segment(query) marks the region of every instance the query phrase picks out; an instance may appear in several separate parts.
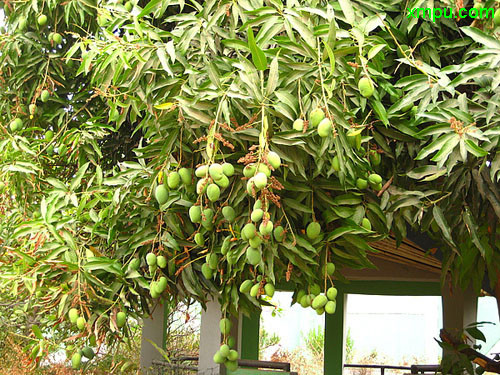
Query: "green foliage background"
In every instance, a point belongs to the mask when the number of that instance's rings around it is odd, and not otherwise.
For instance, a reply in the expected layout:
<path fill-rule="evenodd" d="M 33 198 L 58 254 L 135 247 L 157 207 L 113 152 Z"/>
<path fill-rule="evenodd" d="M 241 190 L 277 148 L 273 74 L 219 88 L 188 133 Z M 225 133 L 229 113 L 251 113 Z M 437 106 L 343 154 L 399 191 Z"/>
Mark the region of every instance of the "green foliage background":
<path fill-rule="evenodd" d="M 480 288 L 486 269 L 493 279 L 498 268 L 497 223 L 500 217 L 500 195 L 498 189 L 500 118 L 500 42 L 491 20 L 441 19 L 436 22 L 406 18 L 406 8 L 421 7 L 425 1 L 304 1 L 258 0 L 190 2 L 161 0 L 137 1 L 130 13 L 120 1 L 70 0 L 1 1 L 8 22 L 0 41 L 0 283 L 2 290 L 27 301 L 26 309 L 37 309 L 41 334 L 33 333 L 31 345 L 44 348 L 33 355 L 40 357 L 57 346 L 44 333 L 66 327 L 74 335 L 71 341 L 83 346 L 92 335 L 109 346 L 127 337 L 129 328 L 118 329 L 114 318 L 119 310 L 137 318 L 148 314 L 159 299 L 150 297 L 150 282 L 166 276 L 169 284 L 161 300 L 195 299 L 204 303 L 210 294 L 218 297 L 227 313 L 257 309 L 262 302 L 238 291 L 241 281 L 263 275 L 271 283 L 290 282 L 297 290 L 332 282 L 319 271 L 327 259 L 341 267 L 372 268 L 367 255 L 373 250 L 368 243 L 393 233 L 400 242 L 410 226 L 437 239 L 444 254 L 443 275 L 450 270 L 456 282 Z M 271 222 L 282 225 L 288 234 L 283 242 L 265 238 L 260 266 L 251 268 L 245 260 L 246 242 L 239 237 L 257 197 L 247 194 L 241 158 L 250 157 L 265 165 L 268 150 L 278 153 L 284 164 L 273 172 L 273 186 L 266 189 Z M 153 192 L 171 171 L 219 161 L 234 164 L 236 172 L 219 200 L 213 203 L 198 195 L 193 185 L 170 189 L 167 202 L 159 206 Z M 293 131 L 292 123 L 319 106 L 334 122 L 333 132 L 321 139 L 315 130 Z M 191 224 L 187 210 L 195 203 L 214 209 L 213 225 Z M 383 177 L 382 191 L 356 188 L 356 180 L 376 172 Z M 151 274 L 144 260 L 149 251 L 166 256 L 170 266 Z M 207 253 L 218 255 L 216 277 L 207 280 L 200 272 Z M 87 319 L 82 332 L 66 322 L 66 312 L 73 306 Z M 361 76 L 369 76 L 377 86 L 370 99 L 360 95 L 357 84 Z M 312 220 L 320 222 L 323 233 L 313 241 L 303 231 Z M 224 220 L 219 209 L 230 204 L 238 215 L 231 223 Z M 15 117 L 23 120 L 23 129 L 13 132 L 8 126 Z M 193 235 L 200 230 L 205 236 L 205 247 L 194 244 Z M 63 35 L 62 45 L 54 45 L 48 35 L 54 31 Z M 221 245 L 228 236 L 232 245 L 227 255 L 221 255 Z M 138 270 L 127 267 L 135 257 L 143 262 Z M 372 232 L 359 225 L 365 216 L 372 223 Z M 35 22 L 42 13 L 49 17 L 44 28 Z M 44 89 L 52 93 L 44 104 L 39 97 Z M 373 166 L 373 152 L 381 156 L 382 164 Z M 49 142 L 43 136 L 48 129 L 56 134 Z M 37 112 L 30 116 L 29 104 L 37 104 Z M 340 172 L 332 164 L 335 156 L 340 161 Z M 497 8 L 496 2 L 489 0 L 483 5 Z M 355 142 L 355 133 L 361 133 L 361 145 Z"/>

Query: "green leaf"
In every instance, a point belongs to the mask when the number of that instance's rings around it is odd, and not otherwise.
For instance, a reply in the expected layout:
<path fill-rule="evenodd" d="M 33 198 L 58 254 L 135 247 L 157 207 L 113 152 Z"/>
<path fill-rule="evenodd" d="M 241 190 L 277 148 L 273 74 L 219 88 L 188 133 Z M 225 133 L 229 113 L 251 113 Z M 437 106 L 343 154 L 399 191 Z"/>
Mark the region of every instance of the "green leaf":
<path fill-rule="evenodd" d="M 252 60 L 254 64 L 257 69 L 263 71 L 267 69 L 267 59 L 264 53 L 256 43 L 252 29 L 249 27 L 247 32 L 248 38 L 248 45 L 250 49 L 252 56 Z"/>
<path fill-rule="evenodd" d="M 449 242 L 450 246 L 451 244 L 456 252 L 456 245 L 455 245 L 451 235 L 451 231 L 446 219 L 440 207 L 436 205 L 434 205 L 432 212 L 433 212 L 433 216 L 437 224 L 441 230 L 443 234 L 445 239 Z"/>
<path fill-rule="evenodd" d="M 487 155 L 488 155 L 488 151 L 484 150 L 484 149 L 477 145 L 471 140 L 465 140 L 465 148 L 476 157 L 483 157 Z"/>
<path fill-rule="evenodd" d="M 350 0 L 339 0 L 339 3 L 343 13 L 347 22 L 348 23 L 353 26 L 355 22 L 355 15 L 354 10 L 352 4 Z"/>

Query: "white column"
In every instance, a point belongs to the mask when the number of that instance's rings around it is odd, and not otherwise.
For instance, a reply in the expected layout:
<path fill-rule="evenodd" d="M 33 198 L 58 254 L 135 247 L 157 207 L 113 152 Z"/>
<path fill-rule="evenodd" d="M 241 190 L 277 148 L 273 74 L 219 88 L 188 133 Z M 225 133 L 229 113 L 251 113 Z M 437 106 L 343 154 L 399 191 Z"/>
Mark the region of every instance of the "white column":
<path fill-rule="evenodd" d="M 477 310 L 478 298 L 470 286 L 465 291 L 456 286 L 450 287 L 450 283 L 446 282 L 442 290 L 443 323 L 443 328 L 453 335 L 457 335 L 468 325 L 477 321 Z"/>
<path fill-rule="evenodd" d="M 140 365 L 141 369 L 145 374 L 153 365 L 153 361 L 159 360 L 163 360 L 163 356 L 159 352 L 151 343 L 152 342 L 159 347 L 163 349 L 163 340 L 166 327 L 164 327 L 165 319 L 165 307 L 161 305 L 158 305 L 152 314 L 150 318 L 144 318 L 143 322 L 141 344 Z"/>
<path fill-rule="evenodd" d="M 214 363 L 213 360 L 213 356 L 219 348 L 221 343 L 221 335 L 219 327 L 219 323 L 221 319 L 221 308 L 218 301 L 211 301 L 206 304 L 207 308 L 204 312 L 202 309 L 201 317 L 200 338 L 199 355 L 198 374 L 203 375 L 218 375 L 222 373 L 221 366 Z"/>

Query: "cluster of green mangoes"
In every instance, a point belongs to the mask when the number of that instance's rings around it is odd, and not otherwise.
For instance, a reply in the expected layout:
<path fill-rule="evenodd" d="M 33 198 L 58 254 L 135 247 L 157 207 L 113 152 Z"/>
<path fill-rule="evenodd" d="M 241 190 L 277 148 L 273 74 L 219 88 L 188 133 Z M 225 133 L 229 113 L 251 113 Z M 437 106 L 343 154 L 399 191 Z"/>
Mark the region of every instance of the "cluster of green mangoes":
<path fill-rule="evenodd" d="M 168 262 L 165 256 L 161 255 L 156 255 L 151 252 L 146 255 L 146 263 L 148 266 L 151 277 L 152 276 L 153 278 L 158 268 L 163 269 L 168 269 L 169 274 L 173 274 L 175 268 L 175 264 L 173 260 Z M 152 298 L 158 298 L 166 290 L 168 285 L 168 281 L 165 276 L 161 276 L 156 280 L 151 281 L 150 286 L 150 294 Z M 129 264 L 129 269 L 133 270 L 137 270 L 140 266 L 140 261 L 138 258 L 134 258 Z"/>
<path fill-rule="evenodd" d="M 250 297 L 257 298 L 261 295 L 266 295 L 271 298 L 275 295 L 275 285 L 270 282 L 265 282 L 263 288 L 262 287 L 262 282 L 263 278 L 260 274 L 257 278 L 257 283 L 252 280 L 246 280 L 241 283 L 239 290 L 241 293 L 250 295 Z M 264 291 L 264 294 L 261 294 L 260 295 L 261 289 Z"/>
<path fill-rule="evenodd" d="M 323 138 L 328 137 L 332 132 L 333 128 L 333 124 L 330 118 L 326 117 L 323 109 L 318 107 L 312 110 L 309 115 L 308 125 L 310 129 L 311 128 L 316 129 L 319 136 Z M 305 123 L 303 119 L 296 119 L 292 125 L 294 130 L 302 132 L 304 129 Z"/>
<path fill-rule="evenodd" d="M 72 367 L 75 369 L 79 369 L 81 364 L 82 357 L 85 357 L 90 360 L 94 359 L 95 354 L 91 346 L 96 346 L 96 339 L 94 335 L 90 335 L 89 340 L 90 346 L 86 346 L 82 349 L 74 353 L 71 357 Z M 68 317 L 71 324 L 75 324 L 80 331 L 84 331 L 86 327 L 86 321 L 84 317 L 80 315 L 79 310 L 75 308 L 71 308 L 68 312 Z M 125 312 L 120 311 L 116 315 L 116 326 L 119 328 L 123 328 L 127 321 L 127 316 Z M 67 348 L 67 353 L 70 353 L 74 348 L 72 345 Z"/>
<path fill-rule="evenodd" d="M 232 322 L 226 318 L 222 318 L 219 324 L 220 331 L 224 338 L 224 343 L 220 347 L 218 351 L 214 354 L 213 359 L 216 364 L 224 364 L 228 370 L 233 371 L 238 368 L 238 361 L 239 355 L 236 350 L 232 349 L 235 345 L 234 338 L 228 336 L 232 328 Z"/>
<path fill-rule="evenodd" d="M 210 165 L 203 165 L 198 167 L 195 171 L 195 176 L 199 178 L 196 187 L 196 191 L 199 196 L 205 194 L 210 202 L 216 202 L 221 197 L 221 189 L 224 189 L 228 187 L 230 183 L 229 178 L 233 176 L 235 172 L 234 166 L 230 163 L 225 163 L 221 164 L 217 163 L 213 163 Z"/>
<path fill-rule="evenodd" d="M 336 309 L 336 303 L 337 289 L 333 286 L 327 289 L 325 293 L 321 295 L 321 288 L 318 284 L 314 284 L 307 289 L 309 290 L 301 289 L 296 292 L 296 301 L 304 308 L 312 307 L 316 311 L 319 316 L 325 313 L 330 314 L 334 314 Z M 324 270 L 325 277 L 331 278 L 335 271 L 335 265 L 332 263 L 328 263 L 324 266 Z"/>
<path fill-rule="evenodd" d="M 181 168 L 177 171 L 173 171 L 169 173 L 165 172 L 166 173 L 160 172 L 159 176 L 159 180 L 163 179 L 163 183 L 158 185 L 155 190 L 155 198 L 160 206 L 167 202 L 169 197 L 169 189 L 173 190 L 177 189 L 182 185 L 189 189 L 192 185 L 192 173 L 191 169 L 187 168 Z"/>

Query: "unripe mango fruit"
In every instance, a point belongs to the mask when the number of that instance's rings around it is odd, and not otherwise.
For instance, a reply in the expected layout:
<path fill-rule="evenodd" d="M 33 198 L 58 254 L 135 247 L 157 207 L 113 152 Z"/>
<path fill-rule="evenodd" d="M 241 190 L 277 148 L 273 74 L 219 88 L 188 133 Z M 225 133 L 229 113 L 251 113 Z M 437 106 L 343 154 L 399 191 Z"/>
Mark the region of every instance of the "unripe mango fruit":
<path fill-rule="evenodd" d="M 21 119 L 17 118 L 10 122 L 9 126 L 12 132 L 14 132 L 20 130 L 23 126 L 23 122 Z"/>
<path fill-rule="evenodd" d="M 215 180 L 217 180 L 221 178 L 223 174 L 223 170 L 222 165 L 218 164 L 220 163 L 215 163 L 211 165 L 210 164 L 209 171 L 210 177 L 211 177 Z"/>
<path fill-rule="evenodd" d="M 281 159 L 280 157 L 276 152 L 270 151 L 267 156 L 267 159 L 269 163 L 275 170 L 279 168 L 281 165 Z"/>
<path fill-rule="evenodd" d="M 63 39 L 62 35 L 58 33 L 54 33 L 52 37 L 52 41 L 53 40 L 55 44 L 61 44 L 63 40 Z"/>
<path fill-rule="evenodd" d="M 370 162 L 372 166 L 376 166 L 380 165 L 381 161 L 381 155 L 375 150 L 371 150 L 369 156 Z"/>
<path fill-rule="evenodd" d="M 271 171 L 269 167 L 265 164 L 264 163 L 260 163 L 258 167 L 257 172 L 261 172 L 265 174 L 267 178 L 271 177 Z"/>
<path fill-rule="evenodd" d="M 120 328 L 124 327 L 126 323 L 127 317 L 125 312 L 120 311 L 120 312 L 117 313 L 116 318 L 116 324 L 118 328 Z M 165 284 L 166 282 L 166 278 L 164 278 L 165 280 Z"/>
<path fill-rule="evenodd" d="M 246 251 L 246 258 L 249 264 L 253 265 L 254 266 L 260 263 L 262 259 L 261 252 L 251 247 L 248 247 Z"/>
<path fill-rule="evenodd" d="M 207 263 L 204 263 L 201 268 L 202 273 L 204 277 L 208 280 L 212 279 L 213 275 L 213 271 Z"/>
<path fill-rule="evenodd" d="M 82 350 L 83 357 L 84 356 L 90 360 L 92 360 L 94 358 L 95 354 L 92 348 L 88 346 L 84 347 Z"/>
<path fill-rule="evenodd" d="M 256 188 L 260 190 L 266 186 L 268 181 L 267 178 L 266 174 L 262 172 L 260 172 L 256 174 L 253 181 Z"/>
<path fill-rule="evenodd" d="M 245 294 L 249 292 L 253 285 L 253 284 L 252 280 L 245 280 L 240 286 L 239 290 L 240 292 Z"/>
<path fill-rule="evenodd" d="M 274 225 L 273 224 L 270 220 L 265 223 L 263 221 L 259 226 L 259 231 L 261 235 L 266 236 L 271 235 L 273 230 Z"/>
<path fill-rule="evenodd" d="M 227 370 L 232 371 L 236 371 L 238 368 L 238 362 L 236 361 L 229 361 L 229 360 L 225 362 L 225 366 Z"/>
<path fill-rule="evenodd" d="M 261 209 L 254 209 L 251 214 L 251 219 L 253 222 L 257 222 L 261 220 L 264 214 L 264 211 Z"/>
<path fill-rule="evenodd" d="M 243 235 L 246 239 L 250 239 L 256 236 L 256 228 L 254 224 L 252 223 L 248 223 L 243 227 L 242 232 L 242 237 Z"/>
<path fill-rule="evenodd" d="M 327 304 L 328 300 L 326 296 L 321 294 L 317 296 L 316 296 L 313 301 L 312 304 L 312 308 L 314 309 L 318 309 L 323 307 Z"/>
<path fill-rule="evenodd" d="M 368 180 L 371 186 L 376 185 L 382 182 L 382 177 L 380 175 L 373 173 L 375 174 L 371 174 L 368 178 Z"/>
<path fill-rule="evenodd" d="M 256 298 L 260 289 L 260 284 L 258 283 L 254 285 L 253 285 L 251 289 L 249 295 L 250 293 L 250 296 L 255 298 L 255 296 Z"/>
<path fill-rule="evenodd" d="M 317 108 L 313 110 L 312 110 L 309 117 L 309 123 L 310 127 L 314 128 L 318 126 L 321 121 L 325 118 L 325 115 L 322 109 L 321 108 Z"/>
<path fill-rule="evenodd" d="M 257 249 L 259 248 L 262 243 L 262 239 L 258 236 L 254 236 L 256 237 L 249 239 L 249 243 L 252 248 Z"/>
<path fill-rule="evenodd" d="M 50 92 L 48 90 L 44 89 L 41 93 L 40 97 L 41 101 L 45 103 L 46 102 L 47 102 L 50 96 Z"/>
<path fill-rule="evenodd" d="M 326 267 L 326 273 L 328 276 L 332 276 L 334 273 L 336 268 L 334 264 L 330 262 L 328 264 L 327 262 L 325 269 Z"/>
<path fill-rule="evenodd" d="M 222 164 L 222 170 L 224 175 L 228 177 L 230 177 L 234 175 L 235 170 L 233 165 L 229 163 L 226 163 Z"/>
<path fill-rule="evenodd" d="M 159 256 L 157 256 L 157 266 L 163 269 L 167 267 L 167 260 L 165 256 L 161 255 Z"/>
<path fill-rule="evenodd" d="M 364 77 L 359 80 L 358 84 L 358 88 L 362 96 L 366 97 L 367 98 L 373 95 L 374 91 L 374 87 L 373 83 L 371 79 L 367 77 Z"/>
<path fill-rule="evenodd" d="M 284 238 L 284 229 L 281 225 L 274 228 L 273 234 L 274 238 L 277 242 L 282 242 Z"/>
<path fill-rule="evenodd" d="M 227 360 L 230 361 L 237 361 L 239 356 L 237 351 L 235 350 L 230 350 L 229 355 L 228 353 Z"/>
<path fill-rule="evenodd" d="M 368 186 L 368 181 L 364 179 L 360 178 L 358 178 L 356 182 L 356 187 L 361 190 L 366 189 Z"/>
<path fill-rule="evenodd" d="M 219 180 L 215 180 L 215 183 L 222 188 L 227 188 L 229 186 L 230 182 L 228 178 L 224 175 L 222 175 L 222 176 Z"/>
<path fill-rule="evenodd" d="M 162 205 L 167 202 L 168 198 L 168 192 L 165 186 L 163 185 L 158 185 L 155 190 L 155 197 L 159 205 Z"/>
<path fill-rule="evenodd" d="M 85 329 L 86 321 L 84 317 L 78 317 L 77 322 L 76 320 L 77 328 L 81 331 Z"/>
<path fill-rule="evenodd" d="M 330 119 L 326 118 L 324 118 L 319 124 L 317 130 L 319 136 L 323 138 L 327 137 L 328 136 L 332 133 L 332 123 Z"/>
<path fill-rule="evenodd" d="M 328 300 L 333 301 L 335 301 L 338 293 L 337 289 L 334 287 L 330 287 L 327 291 L 327 296 Z"/>
<path fill-rule="evenodd" d="M 80 368 L 81 362 L 81 354 L 77 352 L 78 353 L 74 353 L 71 358 L 72 366 L 73 369 L 77 370 Z"/>
<path fill-rule="evenodd" d="M 308 238 L 312 240 L 316 239 L 319 235 L 321 231 L 321 227 L 319 223 L 317 222 L 313 222 L 309 224 L 306 229 L 306 234 Z"/>
<path fill-rule="evenodd" d="M 180 168 L 178 172 L 179 175 L 183 184 L 187 186 L 191 185 L 192 181 L 192 179 L 191 170 L 187 168 Z"/>
<path fill-rule="evenodd" d="M 227 335 L 230 333 L 232 326 L 232 322 L 227 318 L 223 318 L 222 320 L 221 318 L 219 325 L 220 331 L 223 335 Z"/>
<path fill-rule="evenodd" d="M 296 119 L 293 124 L 293 128 L 294 130 L 302 132 L 304 128 L 304 120 L 300 119 Z"/>
<path fill-rule="evenodd" d="M 44 26 L 47 24 L 47 20 L 48 20 L 46 15 L 43 14 L 41 15 L 37 18 L 37 21 L 38 25 L 43 27 Z"/>
<path fill-rule="evenodd" d="M 222 364 L 224 363 L 226 359 L 221 355 L 220 351 L 218 351 L 214 354 L 213 359 L 214 363 L 218 364 Z"/>
<path fill-rule="evenodd" d="M 321 289 L 319 285 L 317 284 L 312 284 L 314 285 L 310 286 L 310 294 L 314 295 L 315 296 L 320 294 L 321 293 Z"/>
<path fill-rule="evenodd" d="M 148 253 L 146 256 L 146 262 L 149 266 L 153 266 L 157 265 L 157 258 L 155 254 L 153 253 Z"/>
<path fill-rule="evenodd" d="M 220 197 L 221 192 L 220 191 L 220 187 L 215 184 L 209 184 L 207 190 L 207 196 L 210 201 L 213 202 L 217 201 Z"/>
<path fill-rule="evenodd" d="M 244 167 L 243 172 L 244 177 L 245 177 L 249 178 L 254 176 L 256 171 L 256 166 L 253 164 L 249 164 Z"/>
<path fill-rule="evenodd" d="M 203 247 L 205 243 L 205 242 L 203 234 L 199 233 L 196 233 L 194 239 L 195 242 L 198 246 Z"/>
<path fill-rule="evenodd" d="M 328 301 L 324 307 L 325 312 L 328 314 L 334 314 L 336 310 L 336 302 L 334 301 Z"/>
<path fill-rule="evenodd" d="M 273 297 L 275 292 L 275 288 L 273 284 L 269 283 L 266 283 L 264 287 L 264 288 L 266 295 L 272 298 Z"/>
<path fill-rule="evenodd" d="M 231 206 L 226 206 L 222 208 L 222 213 L 224 217 L 227 221 L 231 222 L 235 219 L 236 215 L 235 211 L 234 210 Z"/>
<path fill-rule="evenodd" d="M 179 186 L 181 182 L 181 178 L 179 173 L 174 171 L 174 172 L 169 173 L 167 180 L 168 187 L 171 189 L 177 189 Z"/>
<path fill-rule="evenodd" d="M 202 218 L 201 209 L 201 207 L 199 206 L 191 206 L 189 210 L 189 215 L 191 222 L 196 223 L 200 223 Z"/>
<path fill-rule="evenodd" d="M 75 308 L 73 308 L 69 310 L 68 315 L 69 319 L 72 324 L 75 324 L 79 316 L 79 311 Z"/>
<path fill-rule="evenodd" d="M 201 178 L 206 176 L 208 172 L 208 166 L 204 165 L 200 166 L 195 170 L 195 176 Z"/>
<path fill-rule="evenodd" d="M 230 349 L 228 345 L 226 344 L 222 344 L 219 350 L 219 351 L 222 357 L 227 358 L 230 352 Z"/>

